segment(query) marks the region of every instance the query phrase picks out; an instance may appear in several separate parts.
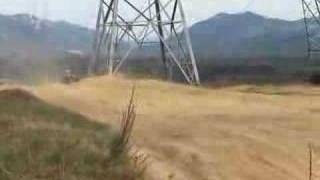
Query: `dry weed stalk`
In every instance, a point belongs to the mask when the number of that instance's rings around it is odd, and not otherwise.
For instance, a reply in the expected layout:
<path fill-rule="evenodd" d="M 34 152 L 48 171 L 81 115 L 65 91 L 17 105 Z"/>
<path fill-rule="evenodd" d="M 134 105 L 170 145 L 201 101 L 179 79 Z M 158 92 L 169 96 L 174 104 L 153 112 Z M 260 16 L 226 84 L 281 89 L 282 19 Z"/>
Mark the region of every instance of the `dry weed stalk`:
<path fill-rule="evenodd" d="M 132 135 L 133 129 L 135 123 L 136 117 L 136 107 L 134 99 L 135 97 L 135 92 L 136 88 L 134 87 L 133 86 L 132 90 L 129 103 L 125 111 L 123 111 L 121 119 L 120 136 L 121 134 L 120 141 L 120 151 L 125 152 L 131 154 L 130 157 L 131 160 L 135 169 L 139 176 L 143 176 L 144 173 L 147 167 L 149 156 L 142 153 L 138 150 L 133 150 L 132 146 L 130 143 L 130 139 Z"/>
<path fill-rule="evenodd" d="M 309 180 L 312 180 L 313 178 L 313 146 L 311 143 L 308 145 L 309 153 Z"/>
<path fill-rule="evenodd" d="M 129 141 L 131 137 L 133 129 L 134 124 L 136 119 L 136 107 L 134 102 L 135 92 L 135 87 L 133 87 L 131 94 L 129 103 L 126 109 L 122 114 L 120 132 L 121 133 L 120 146 L 125 150 L 129 150 L 130 148 Z"/>

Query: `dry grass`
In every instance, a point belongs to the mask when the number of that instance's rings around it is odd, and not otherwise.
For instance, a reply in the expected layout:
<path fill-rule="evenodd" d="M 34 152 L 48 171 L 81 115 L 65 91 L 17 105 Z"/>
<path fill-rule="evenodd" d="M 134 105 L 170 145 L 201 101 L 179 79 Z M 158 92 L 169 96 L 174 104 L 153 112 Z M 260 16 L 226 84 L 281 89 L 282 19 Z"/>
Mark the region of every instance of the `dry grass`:
<path fill-rule="evenodd" d="M 103 180 L 109 179 L 112 180 L 135 180 L 141 177 L 140 171 L 134 169 L 128 154 L 120 147 L 113 143 L 120 138 L 118 131 L 113 131 L 110 127 L 105 124 L 100 124 L 76 113 L 73 113 L 62 108 L 55 107 L 40 100 L 25 90 L 11 88 L 0 90 L 0 180 L 26 180 L 45 179 L 60 180 L 64 179 L 73 180 Z"/>
<path fill-rule="evenodd" d="M 34 88 L 38 96 L 47 101 L 74 110 L 94 119 L 117 126 L 118 122 L 113 120 L 117 119 L 123 104 L 128 98 L 128 93 L 133 84 L 137 85 L 136 99 L 138 108 L 136 125 L 132 135 L 137 147 L 152 156 L 152 164 L 149 168 L 151 179 L 180 179 L 205 180 L 209 179 L 234 180 L 268 180 L 272 179 L 283 180 L 308 179 L 308 144 L 312 143 L 317 146 L 320 135 L 320 88 L 306 85 L 271 86 L 240 86 L 215 89 L 191 87 L 152 80 L 138 80 L 134 83 L 130 80 L 119 78 L 100 77 L 86 80 L 69 86 L 55 84 Z M 314 149 L 315 156 L 320 151 Z M 105 117 L 109 117 L 106 122 Z"/>

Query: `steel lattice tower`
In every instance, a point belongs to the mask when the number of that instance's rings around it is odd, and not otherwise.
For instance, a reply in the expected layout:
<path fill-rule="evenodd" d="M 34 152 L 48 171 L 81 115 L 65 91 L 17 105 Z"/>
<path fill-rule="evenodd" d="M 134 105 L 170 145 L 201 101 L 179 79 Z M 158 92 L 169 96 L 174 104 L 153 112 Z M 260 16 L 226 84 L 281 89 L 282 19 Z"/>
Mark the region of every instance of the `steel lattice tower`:
<path fill-rule="evenodd" d="M 312 58 L 314 54 L 315 55 L 320 54 L 320 0 L 302 0 L 302 5 L 304 16 L 305 26 L 306 30 L 306 34 L 308 50 L 308 59 Z"/>
<path fill-rule="evenodd" d="M 96 33 L 94 43 L 94 56 L 93 54 L 90 70 L 92 72 L 103 71 L 112 74 L 118 72 L 121 67 L 128 59 L 134 50 L 147 44 L 159 44 L 161 56 L 166 72 L 168 78 L 172 77 L 172 69 L 177 67 L 187 82 L 191 84 L 200 84 L 198 71 L 189 33 L 187 28 L 186 19 L 181 0 L 100 0 L 96 29 Z"/>

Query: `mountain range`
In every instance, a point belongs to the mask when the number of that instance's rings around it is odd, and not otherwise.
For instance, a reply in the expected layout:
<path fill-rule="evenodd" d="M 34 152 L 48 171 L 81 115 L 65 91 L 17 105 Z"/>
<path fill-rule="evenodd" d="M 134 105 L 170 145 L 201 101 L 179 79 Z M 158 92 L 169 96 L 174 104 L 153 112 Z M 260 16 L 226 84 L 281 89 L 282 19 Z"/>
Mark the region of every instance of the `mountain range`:
<path fill-rule="evenodd" d="M 193 45 L 197 54 L 203 57 L 214 58 L 250 58 L 287 57 L 305 57 L 307 48 L 305 34 L 304 20 L 288 21 L 280 19 L 269 18 L 249 12 L 239 14 L 230 14 L 222 13 L 192 26 L 190 30 L 192 35 Z"/>
<path fill-rule="evenodd" d="M 269 18 L 249 12 L 234 14 L 221 13 L 206 20 L 194 24 L 190 29 L 193 45 L 197 56 L 203 59 L 236 58 L 258 58 L 281 57 L 304 57 L 306 53 L 305 31 L 303 20 L 289 21 L 278 19 Z M 11 16 L 0 15 L 0 56 L 19 56 L 19 54 L 26 54 L 32 52 L 46 55 L 51 54 L 57 54 L 67 50 L 80 50 L 86 52 L 90 51 L 93 37 L 93 30 L 77 25 L 62 21 L 55 22 L 47 20 L 40 20 L 25 14 L 20 14 Z"/>
<path fill-rule="evenodd" d="M 78 50 L 87 51 L 90 49 L 93 36 L 92 30 L 73 24 L 63 21 L 59 21 L 55 22 L 47 20 L 41 20 L 36 17 L 23 14 L 11 15 L 13 16 L 0 15 L 0 56 L 18 57 L 32 56 L 37 57 L 59 54 L 67 50 Z"/>

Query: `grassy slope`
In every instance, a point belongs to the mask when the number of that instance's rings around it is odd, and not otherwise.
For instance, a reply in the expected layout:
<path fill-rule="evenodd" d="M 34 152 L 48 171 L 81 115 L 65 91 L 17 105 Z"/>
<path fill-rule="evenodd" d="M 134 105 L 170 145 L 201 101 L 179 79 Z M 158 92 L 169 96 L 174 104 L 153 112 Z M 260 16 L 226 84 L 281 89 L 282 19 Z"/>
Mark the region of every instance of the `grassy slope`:
<path fill-rule="evenodd" d="M 74 180 L 91 180 L 108 179 L 112 180 L 121 179 L 134 179 L 135 173 L 128 162 L 128 158 L 123 155 L 120 157 L 114 157 L 112 153 L 113 143 L 118 136 L 116 132 L 111 130 L 108 126 L 91 121 L 84 117 L 78 114 L 70 112 L 64 109 L 55 107 L 44 102 L 36 98 L 26 91 L 19 89 L 5 89 L 0 91 L 0 180 L 27 180 L 46 179 L 59 180 L 63 179 Z"/>
<path fill-rule="evenodd" d="M 240 86 L 216 89 L 196 88 L 150 80 L 136 80 L 137 87 L 138 115 L 134 135 L 135 141 L 138 147 L 151 154 L 153 158 L 153 163 L 149 169 L 155 179 L 189 179 L 200 180 L 204 179 L 241 180 L 268 180 L 272 179 L 285 180 L 306 179 L 308 172 L 308 157 L 307 144 L 311 142 L 317 145 L 320 137 L 320 88 L 300 85 L 278 87 L 270 86 Z M 68 86 L 55 84 L 42 86 L 36 89 L 38 95 L 47 101 L 79 112 L 98 120 L 117 124 L 117 121 L 105 121 L 104 117 L 112 117 L 108 119 L 117 119 L 123 103 L 128 98 L 132 81 L 119 78 L 101 77 L 87 80 Z"/>

